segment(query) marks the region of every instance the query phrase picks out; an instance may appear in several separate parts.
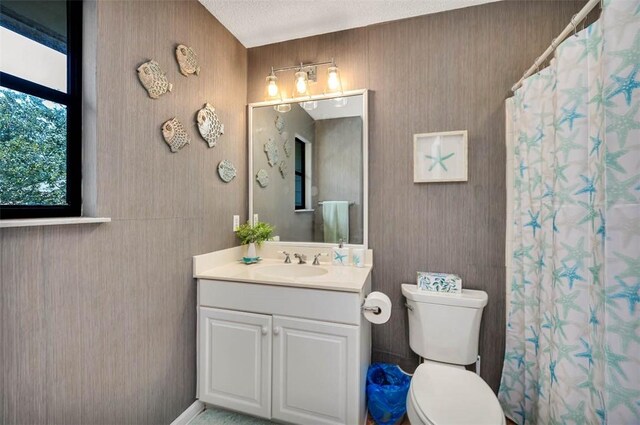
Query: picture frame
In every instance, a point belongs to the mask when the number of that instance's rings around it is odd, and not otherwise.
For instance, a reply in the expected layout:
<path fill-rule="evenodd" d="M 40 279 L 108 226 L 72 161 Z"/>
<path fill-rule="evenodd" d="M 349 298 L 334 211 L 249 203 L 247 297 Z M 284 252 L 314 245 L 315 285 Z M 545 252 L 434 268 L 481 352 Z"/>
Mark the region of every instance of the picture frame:
<path fill-rule="evenodd" d="M 414 134 L 414 183 L 462 182 L 468 181 L 468 134 L 466 129 L 461 131 L 454 131 L 430 133 Z"/>

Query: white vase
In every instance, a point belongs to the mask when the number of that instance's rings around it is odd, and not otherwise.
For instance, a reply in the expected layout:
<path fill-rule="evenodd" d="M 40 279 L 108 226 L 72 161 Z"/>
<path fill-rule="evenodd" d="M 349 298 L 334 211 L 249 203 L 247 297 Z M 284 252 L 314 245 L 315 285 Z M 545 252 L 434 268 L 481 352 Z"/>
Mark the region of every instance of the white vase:
<path fill-rule="evenodd" d="M 247 253 L 247 257 L 250 258 L 256 258 L 257 256 L 255 243 L 250 243 L 248 244 Z"/>

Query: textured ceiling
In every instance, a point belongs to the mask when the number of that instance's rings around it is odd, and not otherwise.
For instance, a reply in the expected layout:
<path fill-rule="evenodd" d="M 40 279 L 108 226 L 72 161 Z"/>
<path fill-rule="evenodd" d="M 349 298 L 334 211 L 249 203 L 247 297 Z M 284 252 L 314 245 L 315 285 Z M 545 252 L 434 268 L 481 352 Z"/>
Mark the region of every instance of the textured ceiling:
<path fill-rule="evenodd" d="M 198 0 L 247 48 L 337 31 L 427 14 L 492 2 L 498 0 L 296 0 Z"/>

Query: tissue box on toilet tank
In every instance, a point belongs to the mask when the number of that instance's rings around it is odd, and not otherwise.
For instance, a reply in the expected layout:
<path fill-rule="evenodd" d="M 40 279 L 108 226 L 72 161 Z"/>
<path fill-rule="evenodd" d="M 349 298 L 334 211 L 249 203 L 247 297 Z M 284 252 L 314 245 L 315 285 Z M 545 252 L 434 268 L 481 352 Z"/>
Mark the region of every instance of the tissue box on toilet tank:
<path fill-rule="evenodd" d="M 432 291 L 434 292 L 461 293 L 462 289 L 462 284 L 461 279 L 458 275 L 444 273 L 422 272 L 417 272 L 417 285 L 420 290 Z"/>

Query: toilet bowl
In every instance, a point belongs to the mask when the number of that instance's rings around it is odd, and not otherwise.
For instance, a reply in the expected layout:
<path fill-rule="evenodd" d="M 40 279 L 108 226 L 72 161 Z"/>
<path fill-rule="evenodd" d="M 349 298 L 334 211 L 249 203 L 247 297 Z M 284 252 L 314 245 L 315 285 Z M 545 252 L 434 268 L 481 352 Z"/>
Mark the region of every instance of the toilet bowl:
<path fill-rule="evenodd" d="M 505 425 L 505 418 L 499 402 L 491 389 L 478 375 L 463 368 L 427 361 L 419 366 L 414 373 L 407 399 L 407 414 L 411 425 Z"/>
<path fill-rule="evenodd" d="M 484 291 L 470 290 L 462 290 L 462 294 L 447 294 L 430 292 L 418 289 L 416 285 L 402 284 L 402 293 L 407 299 L 410 345 L 412 350 L 426 360 L 416 370 L 413 376 L 406 402 L 408 417 L 412 425 L 502 425 L 506 423 L 504 414 L 496 396 L 488 385 L 476 374 L 466 370 L 464 366 L 474 363 L 478 357 L 478 340 L 482 312 L 489 299 Z"/>

